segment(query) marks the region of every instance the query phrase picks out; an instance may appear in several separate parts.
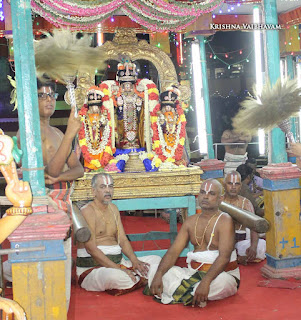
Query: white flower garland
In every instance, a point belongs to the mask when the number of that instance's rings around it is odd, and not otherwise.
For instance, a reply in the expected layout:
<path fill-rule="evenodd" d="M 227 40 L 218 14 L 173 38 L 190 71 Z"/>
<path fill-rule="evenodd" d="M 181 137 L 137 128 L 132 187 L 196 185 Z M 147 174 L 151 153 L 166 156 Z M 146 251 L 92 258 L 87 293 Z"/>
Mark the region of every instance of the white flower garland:
<path fill-rule="evenodd" d="M 126 3 L 125 6 L 126 6 L 132 11 L 135 13 L 137 13 L 141 16 L 151 21 L 153 20 L 165 22 L 163 23 L 168 24 L 176 24 L 183 23 L 183 24 L 192 20 L 195 19 L 195 16 L 184 17 L 180 16 L 173 16 L 166 18 L 165 19 L 158 16 L 155 19 L 155 15 L 151 16 L 147 13 L 144 12 L 140 9 L 136 7 L 130 3 Z"/>
<path fill-rule="evenodd" d="M 162 162 L 158 170 L 160 171 L 164 170 L 162 171 L 167 170 L 176 169 L 180 168 L 178 166 L 171 162 Z"/>
<path fill-rule="evenodd" d="M 56 17 L 60 17 L 62 19 L 66 19 L 70 21 L 79 22 L 89 22 L 97 20 L 103 20 L 107 17 L 111 16 L 114 12 L 118 10 L 118 8 L 114 8 L 114 10 L 104 14 L 94 15 L 89 17 L 81 16 L 76 16 L 63 14 L 56 11 L 49 7 L 47 4 L 43 3 L 39 0 L 35 0 L 35 3 L 46 11 L 50 12 L 56 16 Z M 38 12 L 38 10 L 33 10 L 37 12 L 37 13 L 42 15 L 43 12 L 42 11 Z"/>
<path fill-rule="evenodd" d="M 156 84 L 153 81 L 145 78 L 143 79 L 139 82 L 139 86 L 141 84 L 144 88 L 148 88 L 146 86 L 149 84 Z M 149 100 L 149 112 L 151 113 L 159 102 L 159 100 Z M 155 89 L 155 88 L 151 88 L 150 90 Z M 158 90 L 157 87 L 156 88 Z"/>
<path fill-rule="evenodd" d="M 117 156 L 113 159 L 116 160 L 117 160 L 117 162 L 120 160 L 125 160 L 123 161 L 127 162 L 129 158 L 129 155 L 127 154 L 121 154 Z"/>
<path fill-rule="evenodd" d="M 139 157 L 142 162 L 146 159 L 148 159 L 148 156 L 147 152 L 143 151 L 140 151 L 139 153 Z"/>

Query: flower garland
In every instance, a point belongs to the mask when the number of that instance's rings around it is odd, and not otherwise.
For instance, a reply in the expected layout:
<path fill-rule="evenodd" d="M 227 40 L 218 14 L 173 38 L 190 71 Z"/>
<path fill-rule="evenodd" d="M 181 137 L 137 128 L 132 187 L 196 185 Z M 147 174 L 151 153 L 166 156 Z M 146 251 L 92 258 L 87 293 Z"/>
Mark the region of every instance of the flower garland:
<path fill-rule="evenodd" d="M 139 157 L 140 159 L 143 163 L 147 172 L 153 171 L 157 171 L 158 169 L 159 168 L 155 166 L 153 162 L 154 154 L 152 153 L 148 153 L 144 151 L 140 151 L 142 152 L 139 152 Z"/>
<path fill-rule="evenodd" d="M 140 16 L 133 13 L 130 9 L 126 8 L 122 8 L 122 11 L 133 20 L 139 24 L 144 26 L 148 28 L 150 30 L 154 32 L 160 32 L 167 31 L 176 32 L 186 28 L 187 26 L 191 24 L 197 20 L 197 17 L 192 17 L 194 18 L 185 24 L 183 24 L 183 20 L 179 20 L 178 22 L 173 25 L 167 24 L 169 25 L 164 25 L 164 21 L 156 19 L 158 20 L 155 22 L 150 21 L 150 19 L 143 18 Z"/>
<path fill-rule="evenodd" d="M 183 29 L 196 20 L 202 14 L 213 11 L 220 4 L 222 0 L 206 0 L 203 2 L 186 2 L 176 1 L 166 2 L 163 0 L 122 0 L 88 1 L 90 2 L 74 0 L 65 1 L 61 0 L 31 0 L 31 4 L 33 11 L 42 16 L 56 26 L 61 26 L 78 27 L 83 30 L 87 29 L 96 28 L 99 23 L 111 16 L 120 9 L 132 19 L 151 30 L 152 31 L 178 31 Z"/>
<path fill-rule="evenodd" d="M 165 24 L 169 24 L 169 27 L 173 26 L 174 27 L 179 26 L 180 22 L 182 24 L 181 25 L 194 20 L 199 17 L 197 17 L 188 15 L 189 16 L 181 17 L 175 16 L 167 14 L 159 14 L 155 12 L 150 11 L 150 9 L 143 7 L 140 5 L 135 1 L 131 2 L 133 3 L 126 3 L 122 9 L 124 11 L 130 11 L 129 13 L 132 15 L 138 15 L 138 19 L 142 19 L 144 22 L 148 23 L 152 23 L 159 20 L 163 23 L 165 28 L 166 28 Z"/>
<path fill-rule="evenodd" d="M 174 158 L 176 149 L 179 143 L 181 129 L 182 123 L 180 122 L 178 123 L 176 135 L 176 141 L 175 141 L 173 146 L 172 147 L 168 146 L 164 138 L 163 131 L 158 118 L 157 123 L 158 131 L 159 135 L 159 139 L 161 144 L 163 155 L 167 158 Z M 165 151 L 170 148 L 170 152 Z"/>
<path fill-rule="evenodd" d="M 146 6 L 150 8 L 152 12 L 160 11 L 158 12 L 180 17 L 185 16 L 198 16 L 204 13 L 204 9 L 205 10 L 214 6 L 215 6 L 218 1 L 218 6 L 221 1 L 215 0 L 207 0 L 202 2 L 196 3 L 195 1 L 187 3 L 187 5 L 181 1 L 165 2 L 164 0 L 157 0 L 153 1 L 145 0 L 139 0 L 138 2 L 142 3 Z M 173 3 L 177 2 L 177 6 Z"/>
<path fill-rule="evenodd" d="M 144 78 L 146 79 L 138 79 L 136 88 L 139 92 L 139 87 L 146 88 L 147 90 L 148 97 L 149 103 L 149 111 L 151 112 L 155 109 L 157 105 L 160 106 L 159 101 L 159 92 L 155 83 L 151 80 Z"/>
<path fill-rule="evenodd" d="M 76 15 L 83 17 L 86 16 L 90 16 L 103 15 L 113 11 L 119 8 L 124 4 L 125 0 L 116 0 L 110 1 L 101 5 L 95 6 L 78 6 L 78 7 L 68 3 L 68 2 L 59 0 L 55 1 L 47 0 L 43 0 L 43 2 L 49 8 L 51 8 L 58 11 L 62 13 Z M 34 0 L 37 2 L 41 4 L 41 0 Z"/>
<path fill-rule="evenodd" d="M 222 1 L 214 0 L 207 0 L 199 2 L 195 1 L 191 2 L 177 1 L 173 1 L 167 2 L 163 0 L 156 0 L 152 1 L 144 0 L 138 0 L 146 4 L 144 5 L 151 7 L 154 11 L 154 9 L 159 11 L 171 14 L 178 16 L 188 16 L 186 15 L 194 16 L 198 16 L 204 14 L 204 10 L 205 10 L 216 5 L 217 1 L 219 6 Z"/>
<path fill-rule="evenodd" d="M 119 172 L 123 172 L 125 165 L 129 158 L 128 154 L 119 154 L 121 155 L 117 155 L 114 159 L 110 160 L 109 164 L 105 167 L 105 171 L 112 172 L 112 171 Z"/>
<path fill-rule="evenodd" d="M 81 116 L 82 124 L 81 128 L 78 134 L 79 140 L 79 144 L 81 148 L 85 162 L 85 167 L 89 169 L 96 170 L 103 168 L 113 159 L 113 154 L 116 150 L 112 150 L 112 143 L 111 139 L 113 130 L 112 129 L 111 117 L 108 106 L 110 100 L 108 87 L 105 83 L 99 86 L 104 95 L 102 99 L 103 105 L 101 108 L 101 112 L 108 111 L 107 116 L 108 120 L 103 132 L 103 136 L 100 143 L 98 145 L 96 151 L 91 143 L 90 138 L 91 133 L 87 125 L 87 114 L 88 108 L 86 104 L 80 109 L 79 114 Z"/>
<path fill-rule="evenodd" d="M 150 115 L 152 111 L 157 107 L 155 106 L 160 106 L 159 101 L 159 92 L 155 84 L 152 80 L 147 79 L 137 80 L 137 85 L 136 87 L 137 91 L 143 92 L 144 90 L 144 97 L 145 101 L 144 108 L 145 115 L 144 128 L 144 136 L 146 144 L 147 151 L 150 151 L 151 147 L 150 127 Z"/>
<path fill-rule="evenodd" d="M 173 162 L 181 160 L 183 154 L 185 139 L 186 131 L 185 133 L 186 124 L 186 120 L 184 112 L 179 103 L 177 103 L 176 106 L 178 117 L 179 117 L 178 122 L 178 126 L 176 132 L 176 139 L 174 145 L 171 149 L 171 152 L 167 152 L 167 145 L 163 135 L 162 129 L 159 123 L 158 114 L 160 110 L 160 105 L 155 107 L 155 108 L 151 113 L 151 126 L 153 133 L 152 139 L 153 143 L 152 148 L 157 157 L 155 156 L 153 160 L 154 165 L 160 167 L 162 162 Z"/>
<path fill-rule="evenodd" d="M 87 146 L 89 153 L 93 155 L 98 155 L 103 152 L 105 148 L 108 143 L 108 140 L 110 136 L 110 129 L 109 120 L 107 123 L 103 131 L 103 135 L 100 143 L 100 125 L 98 122 L 97 127 L 97 131 L 94 138 L 93 139 L 93 134 L 92 129 L 89 123 L 90 122 L 87 118 L 86 115 L 82 115 L 83 126 L 84 130 L 85 136 L 83 143 Z M 93 144 L 94 140 L 97 145 L 96 150 Z"/>
<path fill-rule="evenodd" d="M 218 2 L 220 5 L 221 0 L 207 0 L 198 2 L 196 1 L 191 2 L 175 1 L 167 2 L 163 0 L 155 0 L 151 1 L 147 0 L 116 0 L 94 1 L 89 1 L 89 3 L 82 1 L 74 1 L 52 0 L 43 0 L 43 2 L 47 4 L 47 6 L 57 10 L 57 11 L 64 12 L 68 14 L 83 16 L 102 14 L 116 8 L 120 9 L 125 3 L 134 3 L 150 8 L 152 12 L 160 14 L 161 13 L 178 16 L 198 16 L 204 13 L 203 10 L 213 6 Z M 31 0 L 37 2 L 42 0 Z"/>

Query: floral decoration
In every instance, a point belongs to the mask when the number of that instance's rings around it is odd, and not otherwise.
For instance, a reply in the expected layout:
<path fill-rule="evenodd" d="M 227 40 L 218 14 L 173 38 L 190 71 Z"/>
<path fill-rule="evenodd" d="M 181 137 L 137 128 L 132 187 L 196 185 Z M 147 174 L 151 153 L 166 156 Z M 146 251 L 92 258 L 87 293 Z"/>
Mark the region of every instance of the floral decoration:
<path fill-rule="evenodd" d="M 91 136 L 91 128 L 89 125 L 87 114 L 88 110 L 88 106 L 86 104 L 79 110 L 79 116 L 81 117 L 82 125 L 80 130 L 78 134 L 79 142 L 85 162 L 85 168 L 88 170 L 97 170 L 101 168 L 105 168 L 109 162 L 113 159 L 113 154 L 115 151 L 115 149 L 112 150 L 112 142 L 111 140 L 113 131 L 112 126 L 110 112 L 107 112 L 107 121 L 104 127 L 102 136 L 101 138 L 97 136 L 97 145 L 92 145 Z M 101 114 L 109 110 L 109 93 L 108 86 L 105 84 L 100 85 L 100 89 L 104 94 L 102 101 L 104 102 L 101 108 Z"/>
<path fill-rule="evenodd" d="M 162 163 L 168 162 L 173 163 L 177 161 L 181 160 L 183 153 L 184 149 L 186 130 L 185 132 L 186 124 L 186 119 L 183 110 L 178 102 L 176 104 L 176 108 L 178 116 L 177 123 L 177 128 L 175 133 L 176 137 L 174 144 L 172 145 L 166 143 L 161 126 L 159 122 L 158 113 L 160 110 L 160 105 L 157 105 L 151 113 L 151 128 L 153 133 L 152 140 L 153 141 L 152 148 L 153 152 L 157 155 L 152 160 L 153 166 L 160 167 Z"/>
<path fill-rule="evenodd" d="M 31 0 L 31 6 L 34 12 L 40 15 L 53 24 L 58 27 L 66 26 L 71 27 L 77 27 L 83 30 L 95 28 L 104 20 L 113 15 L 119 10 L 123 11 L 127 15 L 133 20 L 145 27 L 154 32 L 171 31 L 179 31 L 185 28 L 196 20 L 202 14 L 213 11 L 223 0 L 186 1 L 144 0 L 100 0 L 90 1 L 70 0 L 66 1 L 60 0 Z"/>

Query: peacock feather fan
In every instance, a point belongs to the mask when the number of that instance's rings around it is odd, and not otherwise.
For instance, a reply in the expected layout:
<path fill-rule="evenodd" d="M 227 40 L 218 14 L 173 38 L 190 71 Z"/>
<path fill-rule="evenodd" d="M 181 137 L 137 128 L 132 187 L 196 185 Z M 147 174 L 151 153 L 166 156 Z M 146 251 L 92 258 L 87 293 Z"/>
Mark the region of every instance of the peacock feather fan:
<path fill-rule="evenodd" d="M 37 76 L 42 80 L 45 74 L 50 78 L 58 81 L 66 85 L 66 77 L 76 76 L 79 70 L 82 72 L 91 72 L 91 70 L 99 69 L 104 69 L 105 62 L 103 58 L 105 56 L 102 51 L 102 47 L 94 48 L 90 47 L 91 43 L 91 37 L 86 34 L 79 40 L 76 35 L 77 34 L 65 29 L 63 30 L 54 29 L 53 35 L 46 33 L 47 37 L 38 41 L 35 41 L 34 45 Z"/>
<path fill-rule="evenodd" d="M 282 84 L 279 78 L 273 87 L 268 83 L 263 88 L 261 94 L 255 97 L 257 98 L 249 97 L 241 103 L 242 108 L 232 120 L 233 128 L 238 131 L 247 131 L 251 133 L 256 133 L 258 129 L 270 130 L 299 111 L 301 107 L 301 88 L 298 88 L 297 81 L 295 80 L 285 80 Z"/>

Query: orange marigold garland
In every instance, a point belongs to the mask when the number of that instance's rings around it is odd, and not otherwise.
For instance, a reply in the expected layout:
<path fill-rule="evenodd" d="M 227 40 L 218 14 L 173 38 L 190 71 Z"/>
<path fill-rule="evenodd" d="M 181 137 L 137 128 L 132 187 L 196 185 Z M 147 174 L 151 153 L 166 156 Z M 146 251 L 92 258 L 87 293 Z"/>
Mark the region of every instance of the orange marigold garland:
<path fill-rule="evenodd" d="M 99 142 L 96 146 L 92 146 L 91 139 L 91 129 L 87 118 L 88 106 L 85 104 L 79 112 L 79 116 L 81 116 L 82 124 L 81 128 L 78 134 L 79 138 L 79 142 L 83 155 L 85 163 L 85 168 L 87 171 L 94 170 L 98 170 L 104 168 L 113 158 L 113 154 L 116 150 L 112 150 L 112 140 L 111 142 L 112 134 L 112 130 L 111 117 L 110 112 L 107 112 L 107 122 L 104 127 L 102 136 Z M 99 86 L 104 95 L 102 99 L 103 104 L 101 107 L 101 114 L 108 110 L 106 103 L 110 100 L 108 87 L 105 83 Z"/>

